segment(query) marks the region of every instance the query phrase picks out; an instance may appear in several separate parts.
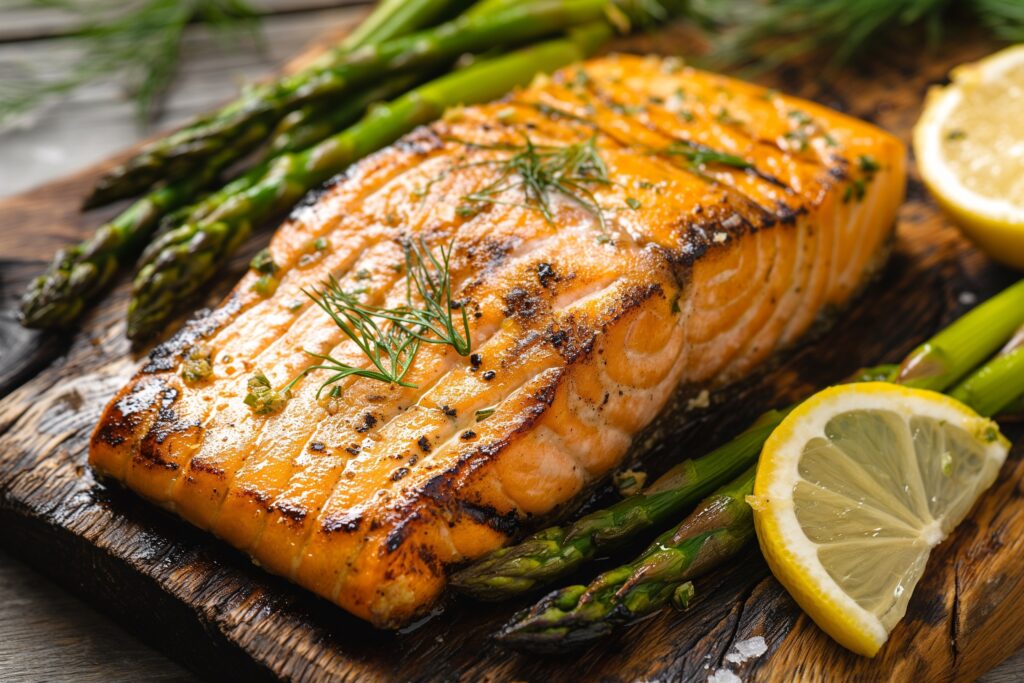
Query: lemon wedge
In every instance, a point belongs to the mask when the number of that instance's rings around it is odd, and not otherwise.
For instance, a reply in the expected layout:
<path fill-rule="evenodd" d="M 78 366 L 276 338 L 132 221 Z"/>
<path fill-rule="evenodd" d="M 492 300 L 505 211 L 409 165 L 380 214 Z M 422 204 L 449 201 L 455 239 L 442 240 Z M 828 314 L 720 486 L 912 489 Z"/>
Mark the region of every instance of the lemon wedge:
<path fill-rule="evenodd" d="M 994 259 L 1024 270 L 1024 120 L 1020 117 L 1024 107 L 1024 44 L 1000 51 L 978 62 L 957 67 L 951 74 L 951 83 L 944 87 L 934 87 L 929 91 L 922 115 L 914 129 L 913 144 L 918 166 L 924 181 L 942 206 L 972 240 Z"/>
<path fill-rule="evenodd" d="M 878 382 L 837 386 L 818 393 L 789 414 L 766 442 L 758 467 L 753 496 L 749 497 L 761 550 L 775 576 L 816 623 L 841 645 L 861 655 L 874 656 L 904 613 L 932 549 L 942 541 L 968 513 L 978 498 L 995 480 L 1010 447 L 995 423 L 945 395 Z"/>

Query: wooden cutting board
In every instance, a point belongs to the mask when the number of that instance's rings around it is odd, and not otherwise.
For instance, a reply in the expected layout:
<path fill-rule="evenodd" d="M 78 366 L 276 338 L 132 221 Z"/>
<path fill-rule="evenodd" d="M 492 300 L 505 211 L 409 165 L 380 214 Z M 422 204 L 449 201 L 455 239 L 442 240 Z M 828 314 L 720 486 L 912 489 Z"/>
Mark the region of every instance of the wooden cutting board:
<path fill-rule="evenodd" d="M 14 323 L 14 303 L 28 278 L 41 269 L 56 247 L 85 235 L 105 214 L 79 215 L 76 202 L 111 161 L 0 204 L 0 393 L 9 392 L 0 402 L 0 540 L 10 550 L 81 595 L 184 664 L 212 678 L 280 678 L 290 680 L 705 680 L 722 666 L 748 680 L 972 680 L 1024 645 L 1024 551 L 1023 449 L 1017 446 L 995 485 L 968 520 L 933 555 L 904 620 L 875 660 L 857 657 L 836 646 L 805 617 L 769 573 L 755 548 L 696 584 L 697 596 L 688 612 L 665 611 L 588 650 L 561 657 L 523 656 L 497 648 L 487 637 L 523 602 L 485 606 L 452 597 L 441 614 L 402 634 L 378 632 L 339 609 L 263 571 L 228 546 L 126 493 L 98 484 L 86 466 L 87 438 L 105 403 L 140 363 L 123 336 L 127 289 L 124 281 L 87 316 L 76 334 L 42 334 L 23 330 Z M 644 463 L 654 475 L 679 459 L 703 453 L 736 432 L 767 407 L 787 403 L 866 364 L 896 360 L 939 327 L 1017 278 L 974 251 L 937 211 L 915 174 L 900 217 L 893 258 L 884 274 L 826 336 L 795 351 L 754 379 L 715 395 L 708 411 L 694 415 L 686 439 L 660 460 Z M 950 67 L 996 48 L 980 38 L 964 38 L 933 54 L 916 53 L 903 41 L 865 67 L 823 77 L 812 69 L 786 69 L 765 82 L 875 122 L 907 139 L 927 86 L 942 80 Z M 676 53 L 686 34 L 664 32 L 618 42 L 616 49 Z M 210 301 L 225 292 L 268 233 L 255 236 L 219 281 Z M 768 651 L 739 665 L 726 660 L 736 643 L 763 636 Z"/>

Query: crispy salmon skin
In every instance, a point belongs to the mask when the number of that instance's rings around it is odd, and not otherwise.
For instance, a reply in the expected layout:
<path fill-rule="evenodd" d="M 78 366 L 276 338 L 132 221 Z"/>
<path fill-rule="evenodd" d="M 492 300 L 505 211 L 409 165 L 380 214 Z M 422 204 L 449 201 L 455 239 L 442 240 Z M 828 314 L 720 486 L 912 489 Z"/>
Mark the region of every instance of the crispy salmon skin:
<path fill-rule="evenodd" d="M 563 70 L 495 103 L 456 110 L 353 167 L 282 225 L 269 246 L 277 290 L 254 284 L 267 274 L 251 270 L 221 307 L 162 346 L 109 404 L 91 439 L 91 466 L 246 552 L 261 564 L 381 627 L 398 627 L 423 613 L 441 595 L 447 568 L 496 548 L 560 509 L 642 447 L 637 438 L 685 387 L 715 387 L 742 377 L 773 353 L 801 338 L 825 310 L 847 303 L 882 261 L 905 186 L 905 149 L 894 136 L 820 106 L 658 58 L 613 55 Z M 405 261 L 409 240 L 452 251 L 449 270 L 456 307 L 467 312 L 473 354 L 463 357 L 450 344 L 421 344 L 402 386 L 351 375 L 317 397 L 326 372 L 310 372 L 272 412 L 256 412 L 246 402 L 248 379 L 260 372 L 278 390 L 325 354 L 353 366 L 368 367 L 367 357 L 304 292 L 332 278 L 368 305 L 395 306 L 407 300 Z"/>

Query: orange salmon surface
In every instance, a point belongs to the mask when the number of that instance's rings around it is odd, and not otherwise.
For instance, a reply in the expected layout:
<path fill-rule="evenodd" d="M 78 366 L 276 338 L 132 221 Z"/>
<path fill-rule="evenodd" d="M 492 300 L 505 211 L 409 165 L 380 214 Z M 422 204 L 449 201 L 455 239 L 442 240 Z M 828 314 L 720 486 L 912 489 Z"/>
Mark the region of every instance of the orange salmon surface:
<path fill-rule="evenodd" d="M 905 149 L 891 134 L 823 107 L 658 57 L 611 56 L 568 67 L 494 103 L 458 109 L 352 167 L 281 225 L 268 248 L 273 268 L 249 271 L 222 305 L 156 349 L 131 382 L 110 402 L 91 439 L 92 468 L 250 554 L 260 564 L 381 627 L 398 627 L 423 614 L 443 592 L 448 568 L 493 550 L 564 510 L 629 457 L 649 448 L 651 423 L 701 388 L 714 389 L 744 376 L 770 356 L 801 338 L 826 312 L 845 306 L 883 263 L 905 187 Z M 466 311 L 472 354 L 460 355 L 451 344 L 421 343 L 402 384 L 351 375 L 319 391 L 329 371 L 310 371 L 272 409 L 257 411 L 246 401 L 249 379 L 261 373 L 276 392 L 326 355 L 352 367 L 370 367 L 369 358 L 308 295 L 330 279 L 365 305 L 388 311 L 408 302 L 407 245 L 452 251 L 448 267 L 457 330 Z"/>

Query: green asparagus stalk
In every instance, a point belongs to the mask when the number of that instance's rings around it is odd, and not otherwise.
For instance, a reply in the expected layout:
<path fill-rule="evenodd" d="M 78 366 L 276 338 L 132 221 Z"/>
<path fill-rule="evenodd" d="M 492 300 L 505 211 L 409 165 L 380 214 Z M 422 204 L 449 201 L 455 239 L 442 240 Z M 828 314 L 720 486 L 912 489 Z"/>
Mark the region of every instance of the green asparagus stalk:
<path fill-rule="evenodd" d="M 233 153 L 226 152 L 218 155 L 195 177 L 160 187 L 145 195 L 109 222 L 99 227 L 91 237 L 82 243 L 58 251 L 47 270 L 30 283 L 21 300 L 20 323 L 29 328 L 57 329 L 70 327 L 86 308 L 107 286 L 122 266 L 133 261 L 150 237 L 164 214 L 190 202 L 201 189 L 209 185 L 233 159 Z M 264 137 L 267 129 L 255 126 L 247 132 L 247 139 Z"/>
<path fill-rule="evenodd" d="M 362 91 L 340 104 L 331 102 L 329 108 L 319 104 L 312 104 L 292 112 L 281 121 L 272 138 L 266 156 L 271 158 L 287 152 L 297 152 L 311 147 L 358 120 L 370 105 L 399 96 L 425 79 L 417 74 L 408 74 L 390 79 L 377 86 Z"/>
<path fill-rule="evenodd" d="M 340 49 L 317 60 L 313 67 L 327 68 L 337 59 L 336 55 L 396 38 L 433 25 L 437 20 L 461 10 L 466 3 L 447 0 L 382 0 L 365 20 L 341 42 Z M 355 121 L 365 108 L 332 98 L 326 101 L 309 104 L 290 112 L 278 124 L 271 142 L 271 152 L 298 151 L 318 142 Z M 401 88 L 387 88 L 387 83 L 379 87 L 376 94 L 368 103 L 394 97 L 415 85 L 418 79 L 409 78 Z M 394 80 L 388 83 L 397 84 L 402 81 Z"/>
<path fill-rule="evenodd" d="M 162 221 L 177 218 L 202 216 L 208 204 L 189 205 L 200 191 L 244 152 L 261 143 L 266 138 L 266 125 L 248 126 L 232 148 L 221 150 L 198 173 L 151 190 L 116 217 L 102 226 L 87 241 L 59 251 L 45 273 L 32 281 L 23 296 L 20 319 L 24 326 L 36 328 L 61 328 L 70 326 L 93 299 L 103 291 L 121 267 L 134 259 Z M 386 0 L 341 44 L 344 49 L 351 50 L 404 34 L 429 23 L 443 13 L 451 13 L 465 3 L 448 0 Z M 292 131 L 285 141 L 291 150 L 315 144 L 358 117 L 370 103 L 396 95 L 396 88 L 408 89 L 414 82 L 411 77 L 392 80 L 391 87 L 381 86 L 358 94 L 348 104 L 333 108 L 331 115 L 317 125 Z M 230 185 L 236 192 L 245 187 L 245 181 Z M 104 202 L 95 194 L 96 201 L 86 201 L 87 206 Z"/>
<path fill-rule="evenodd" d="M 405 35 L 431 25 L 448 14 L 452 14 L 462 8 L 465 2 L 453 2 L 449 0 L 381 0 L 367 18 L 342 41 L 340 48 L 344 51 L 350 51 Z"/>
<path fill-rule="evenodd" d="M 995 352 L 1024 322 L 1024 279 L 963 316 L 957 321 L 912 352 L 901 365 L 897 381 L 908 386 L 942 391 Z"/>
<path fill-rule="evenodd" d="M 362 86 L 388 75 L 444 65 L 463 54 L 519 44 L 604 18 L 612 0 L 529 0 L 498 12 L 460 17 L 435 27 L 349 52 L 341 48 L 330 52 L 323 62 L 330 65 L 308 69 L 277 82 L 251 88 L 231 104 L 148 146 L 140 154 L 102 178 L 89 202 L 96 204 L 139 193 L 159 180 L 181 178 L 191 173 L 220 149 L 236 148 L 240 157 L 251 150 L 237 144 L 243 130 L 258 122 L 272 127 L 290 111 L 319 99 L 344 97 Z"/>
<path fill-rule="evenodd" d="M 765 439 L 791 408 L 781 412 L 771 411 L 754 425 L 770 425 L 768 429 L 753 428 L 703 458 L 679 464 L 646 491 L 624 499 L 607 509 L 596 511 L 567 527 L 558 526 L 540 531 L 517 545 L 497 550 L 453 575 L 452 584 L 460 591 L 484 600 L 506 599 L 532 591 L 570 573 L 605 548 L 632 538 L 674 516 L 678 515 L 707 491 L 721 485 L 734 473 L 756 461 Z M 917 349 L 897 368 L 882 366 L 860 371 L 853 379 L 868 380 L 904 381 L 900 373 L 911 367 L 916 382 L 927 382 L 928 388 L 942 392 L 1007 342 L 1024 322 L 1024 280 L 974 308 Z M 691 493 L 706 473 L 687 470 L 695 463 L 720 458 L 736 465 L 736 469 L 718 476 L 695 496 Z M 928 362 L 931 376 L 909 362 L 917 358 L 932 359 L 941 358 L 941 363 Z M 673 501 L 670 492 L 682 494 Z M 677 476 L 676 472 L 687 472 L 688 476 Z M 655 497 L 656 491 L 665 495 Z"/>
<path fill-rule="evenodd" d="M 996 357 L 968 376 L 949 393 L 952 397 L 972 407 L 981 415 L 991 416 L 1011 405 L 1022 393 L 1021 388 L 1024 384 L 1024 326 L 1022 326 L 1014 337 L 1001 351 Z"/>
<path fill-rule="evenodd" d="M 535 590 L 571 573 L 603 551 L 634 539 L 639 535 L 674 518 L 757 460 L 765 440 L 795 406 L 780 410 L 771 410 L 761 415 L 749 429 L 724 445 L 699 458 L 683 461 L 673 467 L 642 492 L 627 497 L 609 507 L 595 511 L 566 526 L 554 526 L 538 532 L 516 545 L 500 549 L 454 574 L 449 581 L 457 590 L 482 600 L 502 600 Z M 860 370 L 851 379 L 855 381 L 886 380 L 895 373 L 896 365 L 884 365 Z"/>
<path fill-rule="evenodd" d="M 561 651 L 607 636 L 615 628 L 658 610 L 672 602 L 686 604 L 692 596 L 692 586 L 689 582 L 738 552 L 754 537 L 752 512 L 744 497 L 753 493 L 756 466 L 751 466 L 738 478 L 723 486 L 698 504 L 696 508 L 679 526 L 662 534 L 634 561 L 601 574 L 587 586 L 576 585 L 552 592 L 535 605 L 515 615 L 494 637 L 507 646 L 535 651 Z"/>
<path fill-rule="evenodd" d="M 627 497 L 607 508 L 590 513 L 570 525 L 550 527 L 529 537 L 519 544 L 498 550 L 453 575 L 450 581 L 458 590 L 483 600 L 501 600 L 532 591 L 568 574 L 595 557 L 598 552 L 636 538 L 640 533 L 667 522 L 755 463 L 764 442 L 785 416 L 785 411 L 771 411 L 761 417 L 755 425 L 728 443 L 701 457 L 679 463 L 643 492 Z"/>
<path fill-rule="evenodd" d="M 200 290 L 229 255 L 249 233 L 253 224 L 293 205 L 304 194 L 359 159 L 388 144 L 415 127 L 437 119 L 447 107 L 496 99 L 515 87 L 527 84 L 537 73 L 550 71 L 586 57 L 609 37 L 610 29 L 601 22 L 573 31 L 568 38 L 549 41 L 445 75 L 367 113 L 357 124 L 306 151 L 278 156 L 258 178 L 247 176 L 240 182 L 249 186 L 241 192 L 223 191 L 212 194 L 206 206 L 216 206 L 203 219 L 165 233 L 144 259 L 135 281 L 129 309 L 128 335 L 135 340 L 154 333 L 173 313 L 178 304 Z"/>
<path fill-rule="evenodd" d="M 495 635 L 498 640 L 512 647 L 534 651 L 556 651 L 584 644 L 607 635 L 615 628 L 663 608 L 671 602 L 687 602 L 693 593 L 691 580 L 707 572 L 736 554 L 754 535 L 752 513 L 744 498 L 752 492 L 756 467 L 752 466 L 747 472 L 706 499 L 676 528 L 662 534 L 633 562 L 603 573 L 587 586 L 574 585 L 552 592 L 535 605 L 517 614 Z M 1018 355 L 1022 348 L 1011 344 L 960 384 L 951 394 L 982 414 L 995 414 L 1024 392 L 1024 364 L 1019 360 L 1009 363 L 1004 360 Z M 862 379 L 869 380 L 889 374 L 885 367 L 862 372 Z M 959 363 L 957 348 L 951 348 L 947 359 Z M 949 339 L 949 327 L 935 338 Z M 997 301 L 989 311 L 999 306 Z"/>

